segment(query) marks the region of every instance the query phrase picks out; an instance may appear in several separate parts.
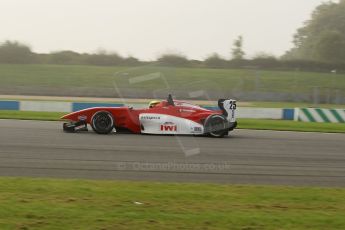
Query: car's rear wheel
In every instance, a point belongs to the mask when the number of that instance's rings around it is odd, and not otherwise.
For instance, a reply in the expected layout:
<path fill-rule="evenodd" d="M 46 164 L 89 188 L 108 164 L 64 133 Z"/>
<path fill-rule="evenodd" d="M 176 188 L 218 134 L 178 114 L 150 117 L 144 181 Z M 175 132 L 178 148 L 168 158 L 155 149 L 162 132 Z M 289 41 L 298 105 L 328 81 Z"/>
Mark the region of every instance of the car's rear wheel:
<path fill-rule="evenodd" d="M 114 119 L 111 113 L 110 113 L 106 111 L 102 111 L 95 113 L 91 120 L 91 126 L 94 131 L 99 134 L 109 134 L 114 128 Z"/>
<path fill-rule="evenodd" d="M 205 128 L 206 132 L 209 136 L 214 137 L 220 138 L 223 137 L 228 134 L 229 131 L 227 125 L 228 127 L 228 123 L 227 119 L 224 116 L 220 115 L 212 115 L 208 117 L 205 122 Z"/>

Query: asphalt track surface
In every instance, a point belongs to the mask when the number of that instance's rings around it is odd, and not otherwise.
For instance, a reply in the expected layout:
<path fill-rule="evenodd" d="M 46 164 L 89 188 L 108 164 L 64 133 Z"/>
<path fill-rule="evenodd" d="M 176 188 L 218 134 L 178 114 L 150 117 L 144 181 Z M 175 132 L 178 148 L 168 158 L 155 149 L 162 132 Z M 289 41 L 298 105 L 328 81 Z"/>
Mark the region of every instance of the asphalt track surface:
<path fill-rule="evenodd" d="M 61 122 L 0 120 L 0 176 L 19 176 L 65 178 L 110 179 L 145 181 L 198 182 L 245 184 L 303 185 L 310 186 L 345 186 L 345 135 L 341 134 L 240 130 L 234 131 L 230 137 L 221 139 L 202 137 L 178 136 L 162 136 L 122 134 L 98 135 L 92 132 L 70 134 L 61 132 Z"/>

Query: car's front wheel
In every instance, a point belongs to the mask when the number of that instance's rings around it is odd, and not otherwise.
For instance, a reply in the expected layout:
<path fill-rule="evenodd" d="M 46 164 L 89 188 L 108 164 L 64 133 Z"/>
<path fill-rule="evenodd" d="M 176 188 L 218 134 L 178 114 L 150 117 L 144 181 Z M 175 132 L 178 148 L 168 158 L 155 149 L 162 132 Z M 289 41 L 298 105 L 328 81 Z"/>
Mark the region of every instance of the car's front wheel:
<path fill-rule="evenodd" d="M 224 116 L 215 114 L 208 117 L 205 122 L 205 128 L 206 134 L 207 134 L 212 137 L 215 137 L 220 138 L 225 136 L 226 134 L 227 136 L 229 131 L 228 126 L 228 122 L 226 118 Z"/>
<path fill-rule="evenodd" d="M 110 113 L 106 111 L 102 111 L 95 113 L 91 120 L 91 126 L 94 131 L 99 134 L 109 134 L 114 128 L 114 119 L 111 113 Z"/>

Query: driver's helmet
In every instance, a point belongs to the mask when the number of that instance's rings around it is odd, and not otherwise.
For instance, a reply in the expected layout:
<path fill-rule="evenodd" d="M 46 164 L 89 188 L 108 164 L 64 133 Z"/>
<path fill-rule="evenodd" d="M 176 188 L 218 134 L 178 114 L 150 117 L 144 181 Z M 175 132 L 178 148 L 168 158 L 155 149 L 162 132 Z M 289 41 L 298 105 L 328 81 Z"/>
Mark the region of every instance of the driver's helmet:
<path fill-rule="evenodd" d="M 153 108 L 154 107 L 158 104 L 160 103 L 160 101 L 154 100 L 149 103 L 149 108 Z"/>

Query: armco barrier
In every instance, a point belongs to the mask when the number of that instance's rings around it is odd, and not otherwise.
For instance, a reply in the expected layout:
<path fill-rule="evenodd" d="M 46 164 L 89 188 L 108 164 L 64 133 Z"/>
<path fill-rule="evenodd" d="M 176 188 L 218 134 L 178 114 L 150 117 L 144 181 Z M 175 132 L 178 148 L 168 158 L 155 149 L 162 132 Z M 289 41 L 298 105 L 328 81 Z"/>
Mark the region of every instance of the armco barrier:
<path fill-rule="evenodd" d="M 33 111 L 52 112 L 71 112 L 72 107 L 72 103 L 70 102 L 64 102 L 44 101 L 20 101 L 20 105 L 19 110 L 24 111 Z"/>
<path fill-rule="evenodd" d="M 345 123 L 345 110 L 343 109 L 331 109 L 311 108 L 296 108 L 295 111 L 295 116 L 294 120 L 296 121 L 311 122 L 320 122 L 335 123 Z"/>
<path fill-rule="evenodd" d="M 95 103 L 73 102 L 45 101 L 0 101 L 0 110 L 11 110 L 47 112 L 65 112 L 67 113 L 89 108 L 92 107 L 121 107 L 125 104 L 115 103 Z M 237 117 L 240 118 L 270 119 L 284 119 L 293 120 L 294 114 L 294 110 L 263 108 L 248 108 L 242 107 L 237 109 Z M 143 108 L 143 104 L 132 104 L 129 106 Z M 215 110 L 219 110 L 219 107 L 204 107 L 206 108 Z"/>
<path fill-rule="evenodd" d="M 294 120 L 294 116 L 295 110 L 293 109 L 289 109 L 269 108 L 257 108 L 243 107 L 239 107 L 236 112 L 238 118 L 243 118 L 264 119 L 275 119 Z M 204 106 L 204 108 L 212 110 L 219 110 L 219 108 L 218 107 L 210 106 Z"/>
<path fill-rule="evenodd" d="M 239 118 L 245 118 L 264 119 L 282 119 L 283 117 L 283 109 L 271 108 L 249 108 L 241 107 L 243 108 L 238 108 L 236 112 L 236 116 Z"/>
<path fill-rule="evenodd" d="M 0 101 L 0 110 L 19 110 L 19 106 L 20 102 L 16 101 Z"/>
<path fill-rule="evenodd" d="M 294 120 L 295 113 L 295 109 L 283 109 L 283 120 Z"/>
<path fill-rule="evenodd" d="M 237 118 L 244 118 L 267 119 L 277 119 L 292 120 L 308 122 L 322 122 L 345 123 L 345 109 L 332 109 L 310 108 L 283 109 L 269 108 L 261 108 L 239 107 L 237 111 Z M 67 113 L 93 107 L 121 107 L 125 104 L 115 103 L 93 103 L 71 102 L 47 101 L 10 101 L 0 101 L 0 110 L 10 110 L 33 111 L 58 112 L 65 112 Z M 129 106 L 142 108 L 147 106 L 142 104 L 132 104 Z M 218 107 L 205 107 L 209 109 L 218 110 Z"/>
<path fill-rule="evenodd" d="M 76 102 L 72 103 L 72 112 L 77 111 L 93 107 L 123 107 L 124 105 L 125 104 L 108 103 L 83 103 Z"/>

